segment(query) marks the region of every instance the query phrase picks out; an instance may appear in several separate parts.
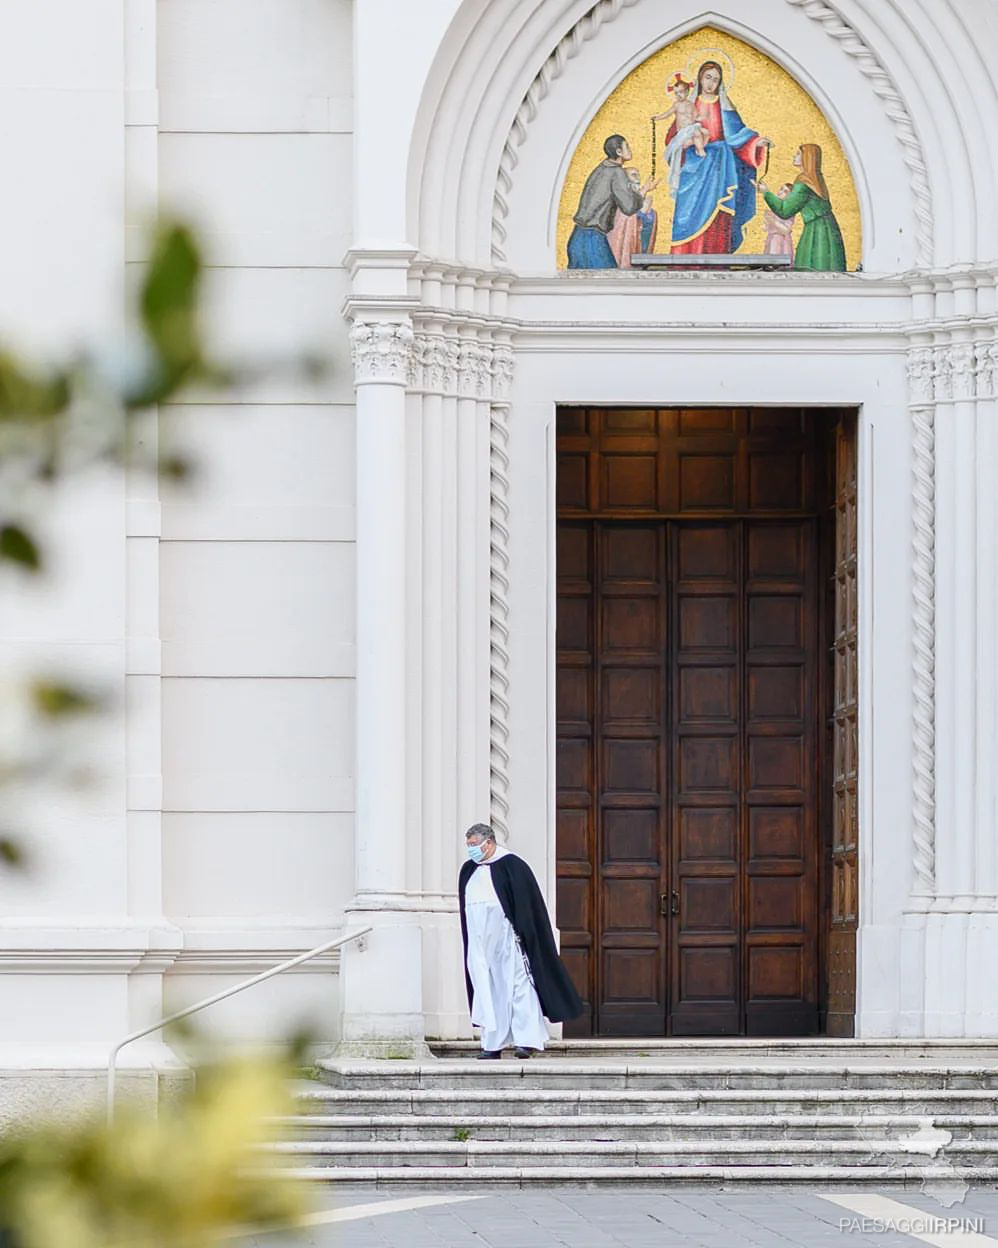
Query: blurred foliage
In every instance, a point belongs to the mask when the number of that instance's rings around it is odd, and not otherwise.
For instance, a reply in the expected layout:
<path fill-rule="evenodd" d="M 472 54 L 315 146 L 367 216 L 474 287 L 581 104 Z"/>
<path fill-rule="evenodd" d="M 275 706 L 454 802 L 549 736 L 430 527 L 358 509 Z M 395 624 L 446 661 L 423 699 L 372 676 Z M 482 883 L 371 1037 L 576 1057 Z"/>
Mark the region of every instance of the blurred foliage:
<path fill-rule="evenodd" d="M 64 1124 L 37 1122 L 0 1138 L 0 1248 L 209 1248 L 239 1224 L 265 1228 L 289 1223 L 301 1209 L 302 1190 L 289 1179 L 261 1171 L 259 1147 L 268 1137 L 270 1119 L 289 1113 L 290 1074 L 301 1062 L 301 1046 L 292 1042 L 283 1061 L 237 1060 L 201 1068 L 189 1090 L 144 1113 L 126 1103 L 110 1126 L 101 1117 Z M 139 470 L 173 482 L 187 480 L 193 465 L 169 447 L 153 409 L 195 386 L 214 389 L 277 371 L 275 364 L 223 366 L 207 351 L 200 315 L 203 262 L 194 234 L 183 223 L 165 222 L 155 228 L 127 333 L 107 351 L 76 354 L 58 363 L 28 361 L 0 348 L 0 570 L 28 582 L 49 570 L 46 521 L 63 487 L 100 468 Z M 0 811 L 0 869 L 34 865 L 12 823 L 12 799 L 35 784 L 49 801 L 55 787 L 87 782 L 86 766 L 73 763 L 71 745 L 93 730 L 93 713 L 109 706 L 112 700 L 70 674 L 30 678 L 17 671 L 12 678 L 0 673 Z M 296 375 L 318 376 L 325 366 L 306 357 L 285 362 Z"/>
<path fill-rule="evenodd" d="M 4 1248 L 211 1248 L 238 1227 L 271 1228 L 290 1225 L 303 1213 L 303 1187 L 288 1178 L 260 1174 L 259 1145 L 277 1137 L 268 1120 L 291 1112 L 290 1062 L 243 1058 L 200 1070 L 195 1084 L 160 1107 L 158 1116 L 125 1106 L 109 1126 L 102 1118 L 72 1125 L 43 1125 L 0 1139 L 0 1245 Z"/>
<path fill-rule="evenodd" d="M 0 350 L 0 564 L 7 563 L 27 573 L 39 573 L 45 566 L 43 544 L 32 530 L 31 516 L 38 511 L 39 491 L 56 485 L 65 476 L 98 463 L 138 466 L 174 479 L 185 476 L 189 467 L 178 455 L 159 453 L 155 439 L 144 439 L 136 430 L 143 413 L 194 385 L 223 386 L 234 379 L 234 371 L 209 358 L 203 343 L 199 311 L 203 261 L 193 233 L 184 224 L 167 222 L 157 227 L 152 239 L 131 327 L 123 340 L 106 353 L 82 354 L 56 365 L 30 364 Z"/>
<path fill-rule="evenodd" d="M 30 362 L 0 348 L 0 569 L 31 580 L 48 570 L 50 559 L 42 533 L 61 486 L 100 466 L 135 469 L 176 481 L 188 478 L 192 465 L 164 444 L 164 427 L 149 420 L 150 409 L 194 385 L 220 387 L 244 373 L 209 359 L 200 322 L 202 258 L 192 230 L 180 222 L 164 222 L 154 229 L 128 328 L 119 341 L 103 351 L 80 352 L 58 363 Z M 73 789 L 93 778 L 90 771 L 69 761 L 79 740 L 69 725 L 110 704 L 97 690 L 86 688 L 73 676 L 33 679 L 22 674 L 0 681 L 0 784 L 6 785 L 6 817 L 0 828 L 0 868 L 24 867 L 30 861 L 14 827 L 13 798 L 33 785 Z"/>
<path fill-rule="evenodd" d="M 48 570 L 51 560 L 44 535 L 61 487 L 102 466 L 157 474 L 166 481 L 184 481 L 191 475 L 192 464 L 165 444 L 166 428 L 151 414 L 157 404 L 176 399 L 191 386 L 218 388 L 252 375 L 253 368 L 222 366 L 206 349 L 200 314 L 203 261 L 194 233 L 184 223 L 165 221 L 154 229 L 126 331 L 106 349 L 78 352 L 57 363 L 29 361 L 0 348 L 0 568 L 29 581 Z M 21 842 L 13 799 L 33 786 L 46 785 L 44 793 L 77 788 L 93 779 L 92 769 L 70 762 L 81 733 L 70 725 L 112 702 L 96 690 L 84 687 L 74 675 L 37 679 L 18 672 L 15 678 L 0 678 L 0 784 L 6 785 L 6 817 L 0 825 L 0 869 L 26 866 L 30 859 Z"/>

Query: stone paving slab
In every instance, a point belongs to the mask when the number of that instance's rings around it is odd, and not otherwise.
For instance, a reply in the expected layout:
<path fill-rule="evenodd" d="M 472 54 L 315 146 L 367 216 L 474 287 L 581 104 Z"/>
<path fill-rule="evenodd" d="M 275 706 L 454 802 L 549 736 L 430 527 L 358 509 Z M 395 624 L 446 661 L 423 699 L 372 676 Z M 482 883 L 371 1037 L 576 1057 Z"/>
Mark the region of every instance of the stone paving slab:
<path fill-rule="evenodd" d="M 339 1193 L 328 1209 L 364 1211 L 362 1217 L 314 1225 L 293 1237 L 286 1235 L 248 1236 L 234 1241 L 234 1248 L 414 1248 L 828 1248 L 910 1248 L 932 1242 L 949 1243 L 890 1230 L 857 1229 L 859 1214 L 799 1189 L 730 1192 L 536 1191 L 489 1195 L 485 1181 L 480 1198 L 399 1210 L 398 1199 L 360 1191 Z M 947 1209 L 927 1193 L 884 1191 L 883 1196 L 898 1203 L 912 1216 L 984 1218 L 985 1225 L 980 1247 L 998 1242 L 998 1194 L 993 1187 L 967 1190 L 963 1200 Z M 852 1194 L 839 1189 L 835 1195 L 852 1200 Z M 876 1198 L 876 1193 L 864 1192 L 855 1199 Z"/>

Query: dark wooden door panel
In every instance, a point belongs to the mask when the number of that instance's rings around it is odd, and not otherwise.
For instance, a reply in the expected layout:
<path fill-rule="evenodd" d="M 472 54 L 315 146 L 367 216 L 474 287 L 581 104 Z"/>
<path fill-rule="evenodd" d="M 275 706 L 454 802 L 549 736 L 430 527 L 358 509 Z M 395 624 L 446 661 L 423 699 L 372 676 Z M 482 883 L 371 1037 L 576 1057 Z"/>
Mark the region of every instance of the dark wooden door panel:
<path fill-rule="evenodd" d="M 742 809 L 746 844 L 745 871 L 746 919 L 744 930 L 746 970 L 745 1027 L 747 1035 L 814 1034 L 818 1029 L 817 941 L 820 918 L 817 893 L 818 849 L 816 752 L 818 747 L 817 520 L 810 520 L 746 522 L 746 576 L 744 586 L 747 619 L 745 713 L 746 775 Z"/>
<path fill-rule="evenodd" d="M 599 524 L 595 526 L 597 629 L 595 677 L 595 710 L 598 891 L 595 917 L 595 939 L 598 950 L 597 1007 L 601 1035 L 662 1035 L 665 1028 L 664 934 L 660 900 L 665 886 L 663 871 L 663 795 L 666 791 L 664 656 L 668 649 L 664 603 L 665 584 L 664 531 L 660 521 Z"/>
<path fill-rule="evenodd" d="M 804 411 L 735 409 L 568 410 L 559 417 L 557 685 L 558 916 L 563 955 L 586 1003 L 587 1015 L 566 1027 L 567 1035 L 813 1035 L 819 1024 L 819 785 L 823 773 L 822 692 L 817 513 L 824 490 L 822 425 Z M 848 961 L 851 851 L 847 813 L 855 808 L 854 738 L 838 731 L 837 810 L 843 833 L 835 864 L 844 910 L 828 941 Z M 843 673 L 853 661 L 845 628 L 837 644 Z M 854 703 L 836 710 L 837 720 L 855 725 Z M 838 596 L 855 602 L 855 581 Z"/>
<path fill-rule="evenodd" d="M 591 1035 L 595 1027 L 595 973 L 592 920 L 596 874 L 596 823 L 594 793 L 593 726 L 594 707 L 593 686 L 595 651 L 593 556 L 593 526 L 582 521 L 558 524 L 557 541 L 558 580 L 556 705 L 557 721 L 556 768 L 557 790 L 557 883 L 556 912 L 560 933 L 562 957 L 585 1004 L 585 1014 L 566 1026 L 566 1034 Z"/>
<path fill-rule="evenodd" d="M 676 781 L 672 795 L 670 822 L 674 882 L 679 904 L 673 932 L 671 1023 L 672 1034 L 739 1034 L 741 1027 L 739 790 L 742 767 L 740 737 L 741 629 L 741 522 L 684 522 L 670 524 L 675 642 L 670 653 L 673 718 L 672 742 Z"/>
<path fill-rule="evenodd" d="M 858 657 L 857 540 L 857 454 L 854 415 L 844 414 L 835 430 L 835 495 L 833 521 L 835 556 L 833 580 L 834 616 L 834 676 L 832 698 L 832 832 L 831 911 L 828 944 L 828 1001 L 827 1030 L 829 1035 L 848 1036 L 854 1035 L 856 988 L 856 932 L 858 924 Z"/>

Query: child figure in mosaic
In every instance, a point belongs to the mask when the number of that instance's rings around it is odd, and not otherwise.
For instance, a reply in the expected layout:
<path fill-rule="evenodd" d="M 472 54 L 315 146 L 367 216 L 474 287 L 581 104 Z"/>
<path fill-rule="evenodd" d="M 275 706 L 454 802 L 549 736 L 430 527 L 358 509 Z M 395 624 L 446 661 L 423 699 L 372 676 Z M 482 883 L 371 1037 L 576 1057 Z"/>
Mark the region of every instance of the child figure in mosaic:
<path fill-rule="evenodd" d="M 685 80 L 680 73 L 676 73 L 666 89 L 675 96 L 675 104 L 664 112 L 653 116 L 654 123 L 674 117 L 675 132 L 665 148 L 664 157 L 669 169 L 669 180 L 670 192 L 675 196 L 681 174 L 684 153 L 692 147 L 700 158 L 705 158 L 709 133 L 702 123 L 697 103 L 690 98 L 694 84 Z"/>
<path fill-rule="evenodd" d="M 612 227 L 607 236 L 607 240 L 619 268 L 631 268 L 631 255 L 642 252 L 642 215 L 646 210 L 650 198 L 643 187 L 639 170 L 629 166 L 625 171 L 634 192 L 643 197 L 641 207 L 636 214 L 626 215 L 618 210 Z M 651 190 L 655 184 L 651 184 L 646 190 Z"/>
<path fill-rule="evenodd" d="M 766 233 L 766 240 L 762 252 L 767 255 L 789 256 L 792 262 L 794 256 L 793 231 L 793 218 L 783 220 L 768 207 L 763 215 L 763 222 Z M 792 184 L 784 183 L 775 194 L 781 201 L 786 199 L 792 188 Z"/>

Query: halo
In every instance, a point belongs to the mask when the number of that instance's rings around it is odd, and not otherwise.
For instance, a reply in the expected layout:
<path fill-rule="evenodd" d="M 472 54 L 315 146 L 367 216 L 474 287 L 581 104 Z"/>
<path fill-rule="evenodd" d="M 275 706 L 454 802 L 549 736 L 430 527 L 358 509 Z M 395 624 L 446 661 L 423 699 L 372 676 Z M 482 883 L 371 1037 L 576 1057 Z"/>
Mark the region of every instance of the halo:
<path fill-rule="evenodd" d="M 719 62 L 724 70 L 724 85 L 727 89 L 733 86 L 736 76 L 735 66 L 729 55 L 718 48 L 702 48 L 692 55 L 685 69 L 685 77 L 693 82 L 696 88 L 699 68 L 706 60 L 715 60 Z"/>

